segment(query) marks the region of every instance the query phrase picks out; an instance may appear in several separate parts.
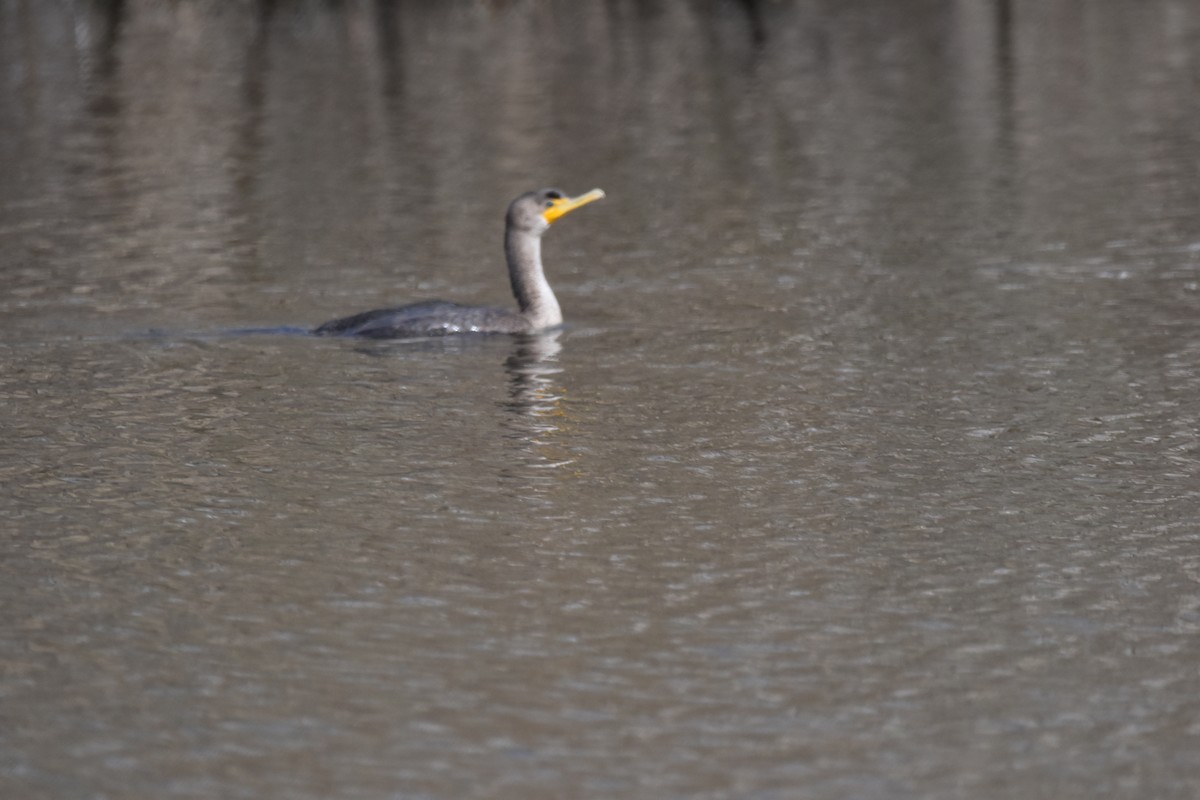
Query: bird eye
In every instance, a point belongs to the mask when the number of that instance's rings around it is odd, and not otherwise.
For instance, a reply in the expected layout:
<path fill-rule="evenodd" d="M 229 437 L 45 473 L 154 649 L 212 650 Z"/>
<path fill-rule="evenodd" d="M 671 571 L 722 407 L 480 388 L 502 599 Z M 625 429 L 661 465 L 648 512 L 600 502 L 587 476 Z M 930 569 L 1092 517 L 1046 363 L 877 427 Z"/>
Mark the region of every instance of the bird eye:
<path fill-rule="evenodd" d="M 550 208 L 554 207 L 555 203 L 553 200 L 547 200 L 544 205 L 548 208 Z"/>

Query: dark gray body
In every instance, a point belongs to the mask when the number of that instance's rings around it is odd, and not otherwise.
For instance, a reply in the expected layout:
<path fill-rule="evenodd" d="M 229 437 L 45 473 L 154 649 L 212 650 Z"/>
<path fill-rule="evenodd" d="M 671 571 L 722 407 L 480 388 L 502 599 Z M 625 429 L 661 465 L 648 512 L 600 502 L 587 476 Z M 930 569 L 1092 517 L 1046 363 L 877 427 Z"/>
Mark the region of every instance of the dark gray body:
<path fill-rule="evenodd" d="M 324 336 L 352 336 L 377 339 L 481 333 L 511 334 L 531 332 L 532 327 L 528 319 L 517 312 L 499 308 L 471 306 L 440 300 L 431 300 L 395 308 L 372 310 L 322 324 L 312 332 Z"/>

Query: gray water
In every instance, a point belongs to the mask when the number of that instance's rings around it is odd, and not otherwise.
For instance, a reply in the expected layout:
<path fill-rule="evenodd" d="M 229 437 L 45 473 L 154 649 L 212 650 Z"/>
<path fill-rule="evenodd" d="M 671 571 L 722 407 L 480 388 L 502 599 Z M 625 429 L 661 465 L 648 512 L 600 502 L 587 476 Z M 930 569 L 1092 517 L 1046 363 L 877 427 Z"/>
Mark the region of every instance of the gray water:
<path fill-rule="evenodd" d="M 1200 779 L 1200 6 L 1180 0 L 1101 4 L 1055 0 L 524 2 L 2 2 L 0 17 L 0 790 L 3 798 L 1196 798 Z M 304 327 L 359 310 L 431 297 L 509 305 L 500 245 L 503 207 L 516 194 L 545 184 L 609 194 L 554 226 L 544 251 L 569 327 L 549 335 L 367 344 L 240 328 Z"/>

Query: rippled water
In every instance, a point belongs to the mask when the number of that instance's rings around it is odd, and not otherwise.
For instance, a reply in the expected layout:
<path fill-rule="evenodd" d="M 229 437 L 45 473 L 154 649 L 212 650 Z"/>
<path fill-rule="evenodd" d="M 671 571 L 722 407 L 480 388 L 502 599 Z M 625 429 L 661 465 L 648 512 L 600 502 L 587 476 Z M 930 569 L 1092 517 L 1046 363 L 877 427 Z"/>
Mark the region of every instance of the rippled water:
<path fill-rule="evenodd" d="M 0 524 L 0 796 L 18 798 L 444 798 L 637 797 L 856 798 L 1192 798 L 1200 787 L 1200 124 L 1200 13 L 1191 2 L 637 2 L 275 3 L 33 2 L 0 1 Z M 570 326 L 547 336 L 359 344 L 284 332 L 378 305 L 437 296 L 479 303 L 509 303 L 499 244 L 503 207 L 514 194 L 544 184 L 609 192 L 547 235 L 546 262 Z"/>

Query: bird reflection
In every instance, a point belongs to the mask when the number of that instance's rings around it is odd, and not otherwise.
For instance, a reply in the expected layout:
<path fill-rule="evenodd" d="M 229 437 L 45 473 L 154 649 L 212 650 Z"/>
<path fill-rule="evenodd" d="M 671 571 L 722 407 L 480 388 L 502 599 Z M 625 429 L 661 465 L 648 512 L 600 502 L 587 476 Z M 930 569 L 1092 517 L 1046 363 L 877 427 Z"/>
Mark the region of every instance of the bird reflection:
<path fill-rule="evenodd" d="M 560 341 L 561 329 L 548 332 L 514 337 L 513 351 L 504 364 L 509 377 L 508 399 L 502 405 L 510 413 L 505 426 L 515 442 L 520 442 L 524 458 L 517 462 L 533 468 L 555 469 L 571 464 L 574 460 L 561 440 L 568 418 L 564 403 L 565 391 L 558 380 L 563 371 L 556 359 L 562 348 Z"/>

